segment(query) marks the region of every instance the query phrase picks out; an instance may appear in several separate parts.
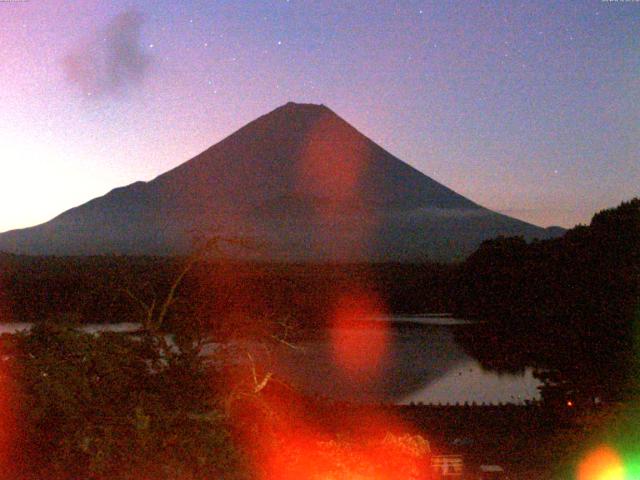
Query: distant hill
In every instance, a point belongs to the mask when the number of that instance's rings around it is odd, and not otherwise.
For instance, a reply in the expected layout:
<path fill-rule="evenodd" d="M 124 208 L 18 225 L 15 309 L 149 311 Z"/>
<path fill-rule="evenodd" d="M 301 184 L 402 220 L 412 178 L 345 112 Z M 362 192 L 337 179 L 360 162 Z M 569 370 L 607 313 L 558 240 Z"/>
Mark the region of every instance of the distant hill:
<path fill-rule="evenodd" d="M 160 255 L 184 253 L 190 248 L 194 232 L 219 234 L 254 239 L 262 245 L 260 249 L 234 252 L 239 257 L 279 261 L 412 261 L 426 259 L 449 260 L 470 254 L 483 240 L 501 235 L 521 235 L 528 239 L 558 236 L 557 229 L 547 230 L 486 209 L 433 180 L 392 155 L 367 138 L 325 106 L 289 103 L 255 120 L 194 158 L 148 182 L 139 182 L 117 189 L 61 214 L 48 222 L 34 227 L 0 234 L 0 251 L 25 254 L 86 255 L 106 253 Z"/>

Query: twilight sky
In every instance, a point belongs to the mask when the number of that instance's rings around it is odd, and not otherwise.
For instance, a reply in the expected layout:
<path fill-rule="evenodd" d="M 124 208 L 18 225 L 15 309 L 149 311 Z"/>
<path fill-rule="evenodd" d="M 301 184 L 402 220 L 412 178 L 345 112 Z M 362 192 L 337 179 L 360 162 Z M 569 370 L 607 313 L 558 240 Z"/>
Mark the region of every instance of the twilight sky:
<path fill-rule="evenodd" d="M 486 207 L 544 226 L 586 224 L 594 212 L 640 194 L 640 1 L 429 2 L 425 1 L 361 2 L 341 0 L 211 1 L 72 1 L 29 0 L 0 3 L 0 231 L 37 224 L 118 186 L 152 178 L 185 161 L 257 117 L 288 101 L 323 103 L 387 150 L 431 177 Z"/>

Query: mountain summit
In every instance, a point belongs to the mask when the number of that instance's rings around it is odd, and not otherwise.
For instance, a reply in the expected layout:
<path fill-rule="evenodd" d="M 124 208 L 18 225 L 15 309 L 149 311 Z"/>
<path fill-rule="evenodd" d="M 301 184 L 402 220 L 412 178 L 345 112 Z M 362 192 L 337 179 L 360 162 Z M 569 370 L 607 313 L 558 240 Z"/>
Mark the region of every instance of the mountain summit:
<path fill-rule="evenodd" d="M 0 234 L 0 251 L 31 254 L 82 255 L 111 253 L 163 255 L 186 252 L 190 248 L 194 231 L 254 239 L 261 244 L 262 248 L 241 253 L 245 257 L 278 261 L 408 261 L 427 258 L 448 259 L 469 253 L 483 240 L 500 235 L 522 235 L 528 238 L 550 236 L 545 229 L 487 210 L 426 176 L 378 146 L 325 106 L 288 103 L 250 123 L 194 158 L 148 182 L 139 182 L 117 189 L 70 210 L 39 226 Z"/>

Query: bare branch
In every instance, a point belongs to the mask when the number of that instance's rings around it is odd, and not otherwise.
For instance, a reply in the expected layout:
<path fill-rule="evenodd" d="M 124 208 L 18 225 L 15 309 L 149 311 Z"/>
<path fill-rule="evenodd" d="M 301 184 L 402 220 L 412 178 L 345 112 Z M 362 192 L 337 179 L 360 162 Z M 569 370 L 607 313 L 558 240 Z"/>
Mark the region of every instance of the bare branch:
<path fill-rule="evenodd" d="M 266 386 L 273 375 L 273 372 L 268 372 L 264 377 L 261 382 L 254 387 L 254 393 L 256 394 L 263 390 Z"/>

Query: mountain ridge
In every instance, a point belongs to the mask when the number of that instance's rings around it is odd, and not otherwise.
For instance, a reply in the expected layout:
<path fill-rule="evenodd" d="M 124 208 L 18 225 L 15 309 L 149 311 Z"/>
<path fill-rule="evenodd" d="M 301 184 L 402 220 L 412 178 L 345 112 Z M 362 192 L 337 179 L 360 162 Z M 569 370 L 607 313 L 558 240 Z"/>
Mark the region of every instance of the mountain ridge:
<path fill-rule="evenodd" d="M 242 254 L 269 260 L 408 261 L 417 258 L 449 259 L 470 253 L 482 240 L 498 235 L 522 235 L 527 238 L 547 238 L 555 233 L 486 209 L 425 175 L 386 151 L 324 105 L 289 103 L 255 119 L 194 157 L 146 182 L 140 181 L 118 188 L 62 213 L 44 224 L 0 234 L 0 249 L 11 253 L 81 255 L 112 253 L 169 255 L 188 251 L 191 243 L 188 232 L 197 231 L 261 239 L 270 247 L 266 251 Z"/>

